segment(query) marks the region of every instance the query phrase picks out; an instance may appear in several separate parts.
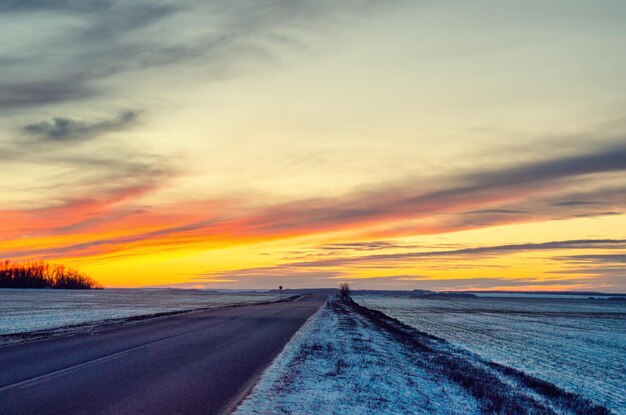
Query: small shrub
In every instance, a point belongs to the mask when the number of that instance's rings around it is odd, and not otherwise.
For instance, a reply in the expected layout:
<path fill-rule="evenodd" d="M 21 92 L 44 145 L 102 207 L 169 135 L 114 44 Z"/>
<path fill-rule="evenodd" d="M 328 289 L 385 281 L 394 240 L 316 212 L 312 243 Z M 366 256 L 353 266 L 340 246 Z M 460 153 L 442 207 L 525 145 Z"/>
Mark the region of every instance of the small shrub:
<path fill-rule="evenodd" d="M 348 283 L 341 283 L 340 286 L 340 297 L 345 298 L 351 297 L 350 296 L 351 292 L 350 287 Z"/>

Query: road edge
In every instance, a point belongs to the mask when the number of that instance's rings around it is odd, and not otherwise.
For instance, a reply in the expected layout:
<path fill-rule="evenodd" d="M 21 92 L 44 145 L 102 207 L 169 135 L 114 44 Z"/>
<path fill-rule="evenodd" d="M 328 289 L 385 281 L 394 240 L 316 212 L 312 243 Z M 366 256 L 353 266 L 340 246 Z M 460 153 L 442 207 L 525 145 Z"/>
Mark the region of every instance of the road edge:
<path fill-rule="evenodd" d="M 292 335 L 282 348 L 265 367 L 261 370 L 244 386 L 239 394 L 232 399 L 231 403 L 226 406 L 220 413 L 220 415 L 231 415 L 237 408 L 250 394 L 259 381 L 263 376 L 268 368 L 272 366 L 276 360 L 283 352 L 292 340 L 295 335 L 317 314 L 319 310 L 327 304 L 328 300 L 327 298 L 301 325 Z M 291 301 L 298 301 L 309 294 L 305 294 Z"/>

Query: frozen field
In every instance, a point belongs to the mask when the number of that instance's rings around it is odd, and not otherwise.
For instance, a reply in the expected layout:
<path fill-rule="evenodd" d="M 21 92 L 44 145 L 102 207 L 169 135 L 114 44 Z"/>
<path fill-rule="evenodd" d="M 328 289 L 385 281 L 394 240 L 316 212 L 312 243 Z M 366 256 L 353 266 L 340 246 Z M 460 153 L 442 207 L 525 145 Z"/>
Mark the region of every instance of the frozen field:
<path fill-rule="evenodd" d="M 357 302 L 366 307 L 378 310 L 419 330 L 441 338 L 476 353 L 485 359 L 518 369 L 588 398 L 620 414 L 626 414 L 626 321 L 626 304 L 622 301 L 577 299 L 563 298 L 474 298 L 432 299 L 400 298 L 367 295 L 356 297 Z"/>
<path fill-rule="evenodd" d="M 278 295 L 271 293 L 220 293 L 195 290 L 133 289 L 77 290 L 0 289 L 0 336 L 11 334 L 53 329 L 65 326 L 111 319 L 117 319 L 165 312 L 246 304 L 278 300 Z"/>
<path fill-rule="evenodd" d="M 251 393 L 237 408 L 236 415 L 290 414 L 295 415 L 324 414 L 347 414 L 372 415 L 387 414 L 460 415 L 608 415 L 613 413 L 579 395 L 568 392 L 509 367 L 486 361 L 476 354 L 447 342 L 402 325 L 382 313 L 362 307 L 348 299 L 333 297 L 300 329 L 266 371 Z"/>
<path fill-rule="evenodd" d="M 335 299 L 330 299 L 296 334 L 264 374 L 251 393 L 235 411 L 235 415 L 291 414 L 295 415 L 322 414 L 356 414 L 363 415 L 398 414 L 448 415 L 452 414 L 479 415 L 478 402 L 464 389 L 414 363 L 414 353 L 374 326 L 371 322 L 347 308 Z"/>

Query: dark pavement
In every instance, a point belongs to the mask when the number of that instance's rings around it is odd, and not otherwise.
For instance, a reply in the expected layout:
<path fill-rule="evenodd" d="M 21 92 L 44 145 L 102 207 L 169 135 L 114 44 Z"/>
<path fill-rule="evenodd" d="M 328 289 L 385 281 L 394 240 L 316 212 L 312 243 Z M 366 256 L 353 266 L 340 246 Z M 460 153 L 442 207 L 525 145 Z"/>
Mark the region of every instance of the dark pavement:
<path fill-rule="evenodd" d="M 311 314 L 323 304 L 327 296 L 312 293 L 296 301 L 229 308 L 176 315 L 90 334 L 78 335 L 10 346 L 0 347 L 0 414 L 220 414 L 243 396 L 257 378 Z"/>

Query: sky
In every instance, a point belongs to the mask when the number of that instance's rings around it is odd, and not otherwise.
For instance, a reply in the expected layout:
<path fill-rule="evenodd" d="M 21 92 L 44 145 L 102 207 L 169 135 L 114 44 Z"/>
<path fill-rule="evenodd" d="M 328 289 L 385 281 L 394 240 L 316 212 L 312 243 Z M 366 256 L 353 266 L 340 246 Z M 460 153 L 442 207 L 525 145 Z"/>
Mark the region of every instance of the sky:
<path fill-rule="evenodd" d="M 591 290 L 626 293 L 626 70 L 626 3 L 620 0 L 480 1 L 260 0 L 256 1 L 198 0 L 11 0 L 0 2 L 0 258 L 16 261 L 44 260 L 81 269 L 106 287 L 265 288 L 335 287 L 344 280 L 357 289 L 514 290 Z"/>

